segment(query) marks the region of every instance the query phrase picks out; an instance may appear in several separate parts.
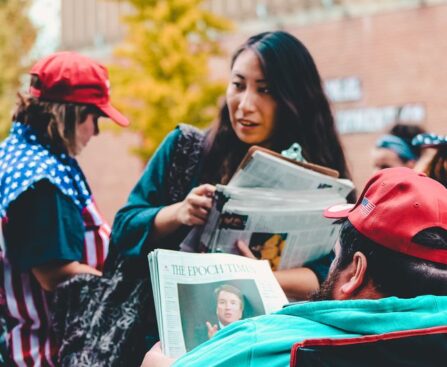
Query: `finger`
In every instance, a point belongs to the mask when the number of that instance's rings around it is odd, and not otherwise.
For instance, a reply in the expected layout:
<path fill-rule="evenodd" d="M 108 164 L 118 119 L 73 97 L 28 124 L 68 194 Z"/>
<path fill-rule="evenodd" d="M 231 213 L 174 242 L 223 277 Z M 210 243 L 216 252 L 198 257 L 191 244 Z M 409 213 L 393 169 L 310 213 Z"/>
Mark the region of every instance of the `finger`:
<path fill-rule="evenodd" d="M 204 208 L 211 209 L 212 205 L 212 199 L 208 197 L 204 196 L 202 196 L 192 193 L 187 198 L 188 203 L 191 205 L 202 207 Z"/>
<path fill-rule="evenodd" d="M 251 251 L 244 241 L 240 240 L 236 241 L 236 246 L 238 249 L 241 255 L 246 257 L 249 258 L 256 259 L 256 258 Z"/>
<path fill-rule="evenodd" d="M 209 210 L 205 208 L 196 206 L 192 206 L 190 210 L 190 215 L 196 217 L 200 219 L 205 220 L 207 219 L 209 214 Z"/>
<path fill-rule="evenodd" d="M 193 192 L 198 195 L 203 195 L 205 196 L 212 197 L 215 191 L 215 186 L 214 186 L 210 184 L 203 184 L 193 189 L 192 192 Z"/>
<path fill-rule="evenodd" d="M 206 324 L 208 331 L 209 332 L 214 333 L 216 332 L 218 327 L 217 324 L 213 325 L 209 322 L 207 320 Z"/>
<path fill-rule="evenodd" d="M 162 352 L 161 343 L 159 340 L 158 342 L 154 344 L 150 350 L 151 351 Z"/>
<path fill-rule="evenodd" d="M 100 277 L 104 274 L 102 272 L 94 268 L 93 267 L 89 273 Z"/>
<path fill-rule="evenodd" d="M 201 226 L 205 224 L 206 223 L 206 219 L 204 219 L 194 216 L 189 216 L 185 223 L 184 224 L 191 226 Z"/>

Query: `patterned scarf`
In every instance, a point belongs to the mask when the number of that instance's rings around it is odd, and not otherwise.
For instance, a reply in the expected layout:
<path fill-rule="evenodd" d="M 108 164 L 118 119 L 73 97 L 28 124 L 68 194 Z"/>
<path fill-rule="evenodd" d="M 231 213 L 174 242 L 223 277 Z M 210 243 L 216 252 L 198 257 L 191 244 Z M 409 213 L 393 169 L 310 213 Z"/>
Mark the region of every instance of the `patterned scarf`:
<path fill-rule="evenodd" d="M 48 180 L 73 201 L 80 211 L 91 202 L 91 192 L 84 176 L 76 160 L 65 153 L 56 154 L 50 150 L 49 146 L 42 145 L 30 126 L 15 121 L 10 131 L 10 135 L 0 145 L 0 216 L 4 218 L 8 207 L 16 198 L 34 184 L 43 179 Z"/>

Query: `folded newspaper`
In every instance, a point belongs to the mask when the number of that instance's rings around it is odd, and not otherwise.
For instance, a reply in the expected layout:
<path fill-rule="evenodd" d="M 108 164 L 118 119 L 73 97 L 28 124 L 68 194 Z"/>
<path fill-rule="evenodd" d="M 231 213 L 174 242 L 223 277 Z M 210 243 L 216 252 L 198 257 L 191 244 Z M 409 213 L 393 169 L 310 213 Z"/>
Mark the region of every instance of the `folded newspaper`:
<path fill-rule="evenodd" d="M 337 172 L 320 166 L 293 162 L 263 148 L 256 148 L 251 150 L 233 177 L 227 185 L 217 185 L 212 208 L 205 226 L 193 229 L 181 245 L 181 250 L 189 252 L 224 252 L 237 254 L 236 241 L 241 239 L 248 245 L 255 257 L 268 260 L 273 270 L 297 267 L 326 255 L 333 249 L 338 233 L 338 226 L 331 220 L 323 217 L 323 210 L 329 206 L 346 203 L 346 196 L 355 188 L 350 180 L 337 178 Z"/>
<path fill-rule="evenodd" d="M 240 256 L 228 254 L 197 254 L 157 249 L 149 254 L 149 264 L 161 344 L 164 353 L 171 357 L 178 357 L 214 336 L 217 331 L 238 320 L 269 313 L 279 310 L 287 303 L 287 299 L 271 270 L 268 262 L 250 259 Z"/>

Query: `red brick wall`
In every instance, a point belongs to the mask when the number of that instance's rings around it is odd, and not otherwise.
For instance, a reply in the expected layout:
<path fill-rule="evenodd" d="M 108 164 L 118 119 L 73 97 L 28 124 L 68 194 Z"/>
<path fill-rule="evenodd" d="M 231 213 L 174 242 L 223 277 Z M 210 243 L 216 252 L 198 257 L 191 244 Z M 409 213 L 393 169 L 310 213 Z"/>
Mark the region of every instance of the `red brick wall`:
<path fill-rule="evenodd" d="M 131 148 L 137 146 L 139 141 L 138 136 L 127 132 L 118 135 L 110 131 L 100 132 L 100 135 L 92 138 L 88 145 L 82 152 L 78 160 L 88 180 L 100 210 L 111 226 L 116 211 L 126 202 L 129 193 L 137 181 L 145 164 L 135 156 L 131 154 Z M 105 121 L 100 121 L 100 128 L 105 125 L 113 122 Z"/>
<path fill-rule="evenodd" d="M 290 29 L 310 50 L 315 59 L 323 78 L 328 79 L 355 76 L 361 79 L 364 97 L 359 101 L 334 105 L 334 109 L 377 107 L 410 103 L 423 103 L 426 109 L 426 120 L 423 126 L 432 132 L 447 133 L 447 5 L 442 5 L 376 15 L 362 18 L 348 19 L 321 24 Z M 138 177 L 143 165 L 126 152 L 132 144 L 136 144 L 138 139 L 128 137 L 107 136 L 97 138 L 83 155 L 81 160 L 99 203 L 108 218 L 113 218 L 114 212 L 121 206 Z M 375 140 L 380 134 L 366 134 L 344 135 L 342 139 L 356 184 L 361 188 L 371 172 L 370 152 Z M 214 76 L 224 77 L 228 76 L 228 61 L 213 60 Z M 225 47 L 229 50 L 234 50 L 248 35 L 238 34 L 224 40 Z"/>
<path fill-rule="evenodd" d="M 299 28 L 290 30 L 307 45 L 315 59 L 323 78 L 334 78 L 355 75 L 361 79 L 363 88 L 363 98 L 359 102 L 334 105 L 336 109 L 355 107 L 376 107 L 421 102 L 426 106 L 426 120 L 423 126 L 428 130 L 439 133 L 447 133 L 447 110 L 446 105 L 447 95 L 447 6 L 444 5 L 390 13 Z M 370 150 L 378 134 L 355 134 L 342 137 L 356 183 L 361 186 L 371 172 Z"/>

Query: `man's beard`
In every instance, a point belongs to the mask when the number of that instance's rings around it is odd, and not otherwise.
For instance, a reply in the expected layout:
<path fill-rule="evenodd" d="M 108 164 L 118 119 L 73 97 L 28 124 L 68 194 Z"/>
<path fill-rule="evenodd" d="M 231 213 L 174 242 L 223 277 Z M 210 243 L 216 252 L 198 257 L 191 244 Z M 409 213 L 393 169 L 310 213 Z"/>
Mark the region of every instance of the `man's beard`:
<path fill-rule="evenodd" d="M 311 294 L 308 298 L 309 301 L 317 301 L 332 300 L 334 299 L 333 294 L 335 286 L 340 276 L 340 272 L 338 269 L 334 269 L 328 276 L 328 277 L 321 285 L 319 290 Z"/>

